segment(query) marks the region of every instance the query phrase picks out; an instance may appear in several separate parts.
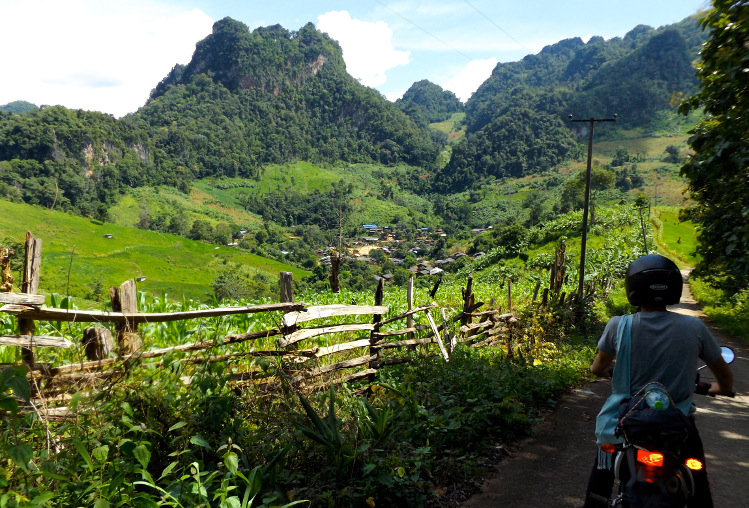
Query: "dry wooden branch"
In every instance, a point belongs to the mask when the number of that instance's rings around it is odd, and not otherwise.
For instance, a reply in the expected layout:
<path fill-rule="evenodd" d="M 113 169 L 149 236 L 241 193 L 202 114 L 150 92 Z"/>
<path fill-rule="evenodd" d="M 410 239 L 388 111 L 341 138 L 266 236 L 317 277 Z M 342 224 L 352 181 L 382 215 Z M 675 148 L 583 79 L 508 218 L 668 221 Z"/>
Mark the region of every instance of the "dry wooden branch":
<path fill-rule="evenodd" d="M 438 304 L 434 303 L 428 305 L 416 308 L 405 312 L 396 316 L 391 317 L 382 321 L 377 324 L 378 328 L 382 326 L 390 323 L 407 317 L 415 314 L 421 312 L 434 308 L 438 307 Z"/>
<path fill-rule="evenodd" d="M 5 346 L 13 346 L 30 348 L 31 347 L 45 347 L 68 348 L 72 347 L 74 343 L 62 337 L 26 335 L 2 335 L 0 338 L 0 345 Z"/>
<path fill-rule="evenodd" d="M 229 307 L 181 312 L 169 313 L 143 313 L 125 314 L 118 312 L 72 310 L 49 308 L 42 308 L 36 309 L 31 307 L 16 305 L 5 305 L 0 308 L 0 312 L 5 312 L 23 318 L 46 321 L 79 322 L 103 322 L 122 323 L 129 322 L 137 324 L 176 321 L 192 319 L 215 317 L 227 315 L 242 314 L 277 311 L 297 311 L 306 307 L 307 303 L 290 303 L 268 304 L 238 307 Z"/>
<path fill-rule="evenodd" d="M 370 345 L 370 340 L 367 338 L 335 345 L 326 347 L 316 348 L 314 353 L 314 357 L 319 358 L 342 351 L 366 347 Z"/>
<path fill-rule="evenodd" d="M 309 306 L 306 310 L 294 312 L 290 312 L 283 317 L 283 326 L 287 328 L 302 322 L 318 319 L 340 316 L 353 315 L 361 315 L 384 314 L 390 309 L 386 306 L 369 306 L 347 305 L 327 305 L 325 306 Z"/>
<path fill-rule="evenodd" d="M 431 315 L 431 314 L 428 310 L 424 312 L 431 327 L 441 352 L 445 360 L 445 361 L 449 361 L 449 356 L 442 340 L 435 322 Z"/>
<path fill-rule="evenodd" d="M 347 382 L 350 382 L 364 378 L 377 373 L 377 369 L 365 369 L 365 370 L 346 376 L 337 379 L 329 380 L 319 384 L 314 385 L 309 389 L 316 390 L 328 388 L 331 385 L 335 385 Z"/>
<path fill-rule="evenodd" d="M 271 330 L 254 332 L 238 335 L 231 335 L 224 337 L 223 343 L 218 343 L 214 341 L 207 341 L 176 346 L 154 350 L 135 353 L 118 358 L 111 358 L 99 361 L 85 362 L 77 364 L 59 367 L 51 370 L 56 373 L 80 371 L 81 370 L 95 370 L 115 363 L 154 357 L 163 356 L 172 351 L 184 352 L 208 349 L 215 347 L 268 337 L 281 334 L 280 330 L 273 329 Z"/>
<path fill-rule="evenodd" d="M 380 338 L 385 337 L 402 335 L 410 333 L 413 333 L 417 331 L 417 327 L 408 328 L 397 330 L 382 332 L 375 332 L 373 336 Z"/>
<path fill-rule="evenodd" d="M 40 295 L 21 293 L 0 293 L 0 303 L 5 304 L 12 304 L 28 306 L 39 306 L 44 304 L 46 296 Z"/>
<path fill-rule="evenodd" d="M 350 368 L 367 364 L 377 358 L 377 355 L 368 355 L 316 368 L 302 373 L 290 379 L 292 384 L 297 384 L 303 380 L 306 379 Z"/>
<path fill-rule="evenodd" d="M 436 343 L 436 339 L 432 336 L 428 338 L 416 339 L 410 339 L 396 342 L 386 343 L 378 343 L 378 347 L 381 349 L 387 349 L 398 348 L 407 346 L 411 346 L 423 344 L 427 344 Z"/>
<path fill-rule="evenodd" d="M 385 359 L 380 361 L 378 366 L 381 367 L 392 365 L 407 363 L 413 361 L 413 358 L 407 357 L 400 357 L 398 358 L 393 358 Z"/>
<path fill-rule="evenodd" d="M 374 325 L 370 323 L 362 323 L 358 324 L 348 324 L 328 326 L 323 326 L 298 330 L 290 334 L 279 339 L 278 343 L 280 347 L 287 347 L 292 344 L 299 342 L 306 339 L 326 334 L 347 332 L 362 331 L 370 331 L 374 330 Z"/>
<path fill-rule="evenodd" d="M 482 322 L 476 323 L 470 323 L 461 327 L 460 329 L 461 333 L 467 333 L 481 328 L 494 327 L 494 322 L 490 320 L 487 320 Z"/>

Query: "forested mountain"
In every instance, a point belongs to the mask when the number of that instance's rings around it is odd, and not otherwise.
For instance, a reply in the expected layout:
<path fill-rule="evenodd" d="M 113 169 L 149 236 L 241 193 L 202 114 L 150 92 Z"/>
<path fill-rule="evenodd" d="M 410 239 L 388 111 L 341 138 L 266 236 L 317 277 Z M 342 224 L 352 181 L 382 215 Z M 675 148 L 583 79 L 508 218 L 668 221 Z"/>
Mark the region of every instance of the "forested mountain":
<path fill-rule="evenodd" d="M 420 125 L 425 125 L 429 123 L 445 121 L 453 114 L 463 111 L 463 105 L 454 93 L 446 90 L 439 86 L 427 80 L 422 80 L 413 84 L 400 99 L 395 101 L 398 106 Z"/>
<path fill-rule="evenodd" d="M 396 107 L 377 92 L 360 84 L 346 72 L 340 46 L 309 23 L 296 32 L 291 32 L 278 25 L 249 31 L 245 25 L 228 17 L 215 23 L 212 35 L 198 43 L 192 60 L 185 68 L 177 67 L 156 88 L 146 106 L 137 115 L 154 132 L 154 141 L 179 165 L 189 168 L 196 176 L 217 175 L 254 177 L 260 164 L 300 159 L 316 162 L 324 161 L 377 162 L 385 164 L 401 162 L 428 168 L 434 163 L 437 151 L 426 127 L 420 128 Z"/>
<path fill-rule="evenodd" d="M 4 105 L 0 105 L 0 111 L 12 113 L 23 113 L 37 109 L 37 106 L 29 102 L 25 101 L 14 101 Z"/>
<path fill-rule="evenodd" d="M 0 196 L 93 215 L 91 197 L 109 205 L 121 186 L 172 184 L 184 190 L 192 179 L 210 176 L 258 177 L 262 164 L 302 160 L 317 162 L 374 162 L 388 165 L 402 162 L 428 169 L 433 167 L 439 149 L 427 128 L 418 126 L 396 106 L 374 90 L 360 84 L 346 72 L 340 46 L 310 23 L 293 33 L 277 25 L 251 31 L 241 22 L 226 18 L 215 23 L 213 33 L 199 43 L 189 65 L 175 67 L 153 91 L 145 107 L 119 121 L 104 114 L 50 107 L 24 114 L 0 113 Z"/>
<path fill-rule="evenodd" d="M 446 193 L 464 190 L 486 178 L 516 176 L 547 170 L 580 153 L 577 134 L 565 120 L 570 112 L 578 117 L 619 115 L 622 129 L 646 126 L 673 109 L 672 98 L 693 92 L 696 80 L 691 66 L 703 37 L 694 18 L 660 29 L 638 26 L 621 39 L 563 40 L 517 62 L 498 64 L 492 74 L 463 107 L 455 95 L 426 80 L 415 83 L 395 105 L 376 91 L 364 86 L 347 73 L 339 44 L 309 24 L 294 32 L 277 25 L 250 30 L 243 24 L 227 17 L 215 23 L 212 34 L 198 43 L 191 62 L 175 67 L 155 88 L 142 109 L 120 120 L 101 113 L 69 110 L 63 107 L 23 107 L 24 113 L 0 111 L 0 196 L 103 218 L 122 188 L 166 183 L 185 191 L 193 179 L 213 176 L 260 178 L 264 164 L 303 160 L 317 163 L 370 162 L 385 165 L 404 163 L 419 168 L 419 181 L 430 181 L 432 191 Z M 465 109 L 466 137 L 453 147 L 451 160 L 442 170 L 436 169 L 440 143 L 426 124 L 441 120 Z"/>
<path fill-rule="evenodd" d="M 698 82 L 692 64 L 704 39 L 695 18 L 688 18 L 677 24 L 657 29 L 640 25 L 621 38 L 605 39 L 593 36 L 586 44 L 579 38 L 563 40 L 517 62 L 501 63 L 465 104 L 467 136 L 454 148 L 452 160 L 434 180 L 441 191 L 461 191 L 484 177 L 521 176 L 526 173 L 544 171 L 577 152 L 575 136 L 564 123 L 570 113 L 579 118 L 609 118 L 616 112 L 620 128 L 640 128 L 654 126 L 666 114 L 675 115 L 679 97 L 693 93 Z"/>

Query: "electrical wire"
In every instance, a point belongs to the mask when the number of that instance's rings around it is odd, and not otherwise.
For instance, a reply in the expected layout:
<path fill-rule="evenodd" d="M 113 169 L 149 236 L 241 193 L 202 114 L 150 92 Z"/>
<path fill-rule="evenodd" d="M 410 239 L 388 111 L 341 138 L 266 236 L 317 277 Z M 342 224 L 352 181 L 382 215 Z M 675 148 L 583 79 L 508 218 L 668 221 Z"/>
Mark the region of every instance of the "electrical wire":
<path fill-rule="evenodd" d="M 379 4 L 396 15 L 425 33 L 445 46 L 449 48 L 463 57 L 468 61 L 472 61 L 473 59 L 462 52 L 441 39 L 401 14 L 388 6 L 379 0 L 374 0 Z"/>
<path fill-rule="evenodd" d="M 471 7 L 493 25 L 521 47 L 526 50 L 529 54 L 533 54 L 534 52 L 523 44 L 495 22 L 487 15 L 470 2 L 468 0 L 464 0 L 465 3 Z"/>

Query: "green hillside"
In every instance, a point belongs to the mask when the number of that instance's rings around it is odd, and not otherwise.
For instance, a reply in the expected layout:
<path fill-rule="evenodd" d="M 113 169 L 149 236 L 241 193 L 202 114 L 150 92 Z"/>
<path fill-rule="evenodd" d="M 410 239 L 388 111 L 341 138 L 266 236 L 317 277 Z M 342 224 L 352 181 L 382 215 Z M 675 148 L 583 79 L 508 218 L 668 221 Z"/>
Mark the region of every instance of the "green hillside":
<path fill-rule="evenodd" d="M 169 234 L 161 234 L 72 216 L 38 207 L 1 201 L 3 212 L 0 216 L 0 243 L 23 242 L 27 230 L 42 240 L 41 292 L 67 294 L 79 297 L 101 297 L 101 291 L 112 285 L 118 285 L 128 279 L 145 276 L 145 281 L 138 283 L 138 288 L 155 294 L 167 293 L 172 299 L 184 297 L 204 300 L 211 292 L 211 283 L 228 263 L 235 263 L 249 267 L 256 273 L 265 276 L 272 283 L 276 280 L 280 271 L 291 271 L 298 280 L 308 272 L 240 250 L 193 241 Z M 23 256 L 21 250 L 15 255 Z"/>

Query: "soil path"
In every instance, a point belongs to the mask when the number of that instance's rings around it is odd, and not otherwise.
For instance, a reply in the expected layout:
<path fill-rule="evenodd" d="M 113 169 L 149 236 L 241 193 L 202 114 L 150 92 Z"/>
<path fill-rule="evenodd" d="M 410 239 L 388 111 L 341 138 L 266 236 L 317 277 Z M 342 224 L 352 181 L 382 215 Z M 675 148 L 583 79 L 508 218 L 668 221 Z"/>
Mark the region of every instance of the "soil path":
<path fill-rule="evenodd" d="M 486 481 L 481 492 L 463 503 L 462 507 L 501 507 L 524 508 L 551 507 L 581 507 L 596 448 L 594 434 L 595 418 L 603 403 L 610 393 L 610 381 L 598 380 L 563 396 L 553 413 L 534 429 L 534 436 L 518 443 L 512 448 L 513 456 L 500 462 L 492 476 Z M 737 394 L 735 399 L 696 396 L 697 422 L 706 452 L 708 473 L 715 506 L 723 508 L 749 507 L 749 399 L 746 394 L 749 389 L 749 348 L 738 340 L 727 336 L 705 321 L 720 344 L 733 347 L 738 356 L 732 366 Z M 686 284 L 681 304 L 670 309 L 678 312 L 705 318 Z M 709 371 L 703 371 L 702 381 L 713 381 Z"/>

